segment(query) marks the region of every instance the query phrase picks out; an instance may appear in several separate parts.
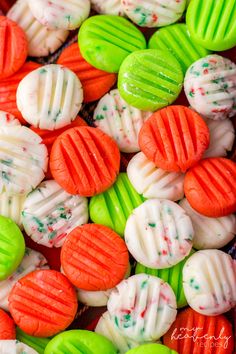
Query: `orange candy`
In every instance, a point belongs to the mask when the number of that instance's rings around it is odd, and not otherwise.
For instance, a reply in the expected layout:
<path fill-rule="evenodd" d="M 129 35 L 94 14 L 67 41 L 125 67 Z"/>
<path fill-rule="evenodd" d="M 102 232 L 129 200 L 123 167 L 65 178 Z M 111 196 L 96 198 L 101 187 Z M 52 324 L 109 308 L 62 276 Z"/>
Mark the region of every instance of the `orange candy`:
<path fill-rule="evenodd" d="M 57 63 L 65 66 L 75 72 L 82 84 L 84 92 L 84 102 L 86 103 L 98 100 L 109 91 L 111 87 L 116 83 L 117 77 L 115 74 L 108 73 L 95 68 L 85 61 L 81 54 L 77 43 L 75 43 L 64 49 L 57 62 Z"/>
<path fill-rule="evenodd" d="M 119 171 L 120 161 L 120 152 L 115 142 L 107 135 L 97 128 L 87 127 L 77 127 L 68 130 L 61 134 L 56 140 L 53 145 L 50 156 L 50 169 L 53 177 L 60 186 L 66 191 L 71 194 L 78 194 L 82 196 L 92 196 L 101 193 L 110 187 L 114 183 Z"/>
<path fill-rule="evenodd" d="M 61 262 L 63 271 L 71 282 L 78 288 L 91 291 L 106 290 L 114 287 L 123 279 L 128 268 L 129 257 L 127 248 L 123 239 L 111 229 L 105 226 L 96 224 L 88 224 L 75 228 L 67 237 L 61 252 Z"/>
<path fill-rule="evenodd" d="M 42 337 L 48 337 L 56 334 L 68 327 L 74 319 L 78 306 L 76 293 L 73 287 L 66 277 L 59 272 L 52 270 L 38 270 L 28 274 L 17 282 L 13 288 L 9 296 L 9 308 L 12 316 L 16 324 L 25 332 L 30 335 Z"/>
<path fill-rule="evenodd" d="M 26 36 L 23 30 L 13 21 L 4 16 L 0 16 L 0 79 L 4 79 L 12 75 L 20 69 L 24 63 L 27 57 L 28 51 L 28 44 Z"/>
<path fill-rule="evenodd" d="M 11 319 L 7 313 L 0 309 L 0 340 L 11 340 L 16 338 L 16 334 L 14 321 Z"/>
<path fill-rule="evenodd" d="M 187 308 L 179 313 L 175 321 L 168 332 L 164 336 L 164 344 L 170 348 L 176 351 L 180 354 L 232 354 L 234 345 L 232 326 L 230 322 L 222 315 L 216 316 L 205 316 L 196 312 L 190 308 Z"/>
<path fill-rule="evenodd" d="M 184 182 L 184 189 L 186 197 L 192 207 L 201 214 L 211 217 L 221 217 L 236 212 L 236 163 L 225 158 L 208 158 L 201 161 L 187 172 Z"/>
<path fill-rule="evenodd" d="M 167 171 L 180 171 L 184 172 L 198 161 L 202 156 L 209 144 L 209 130 L 206 124 L 199 114 L 188 108 L 183 106 L 169 106 L 156 112 L 144 123 L 139 135 L 139 144 L 142 151 L 145 155 L 159 167 Z"/>

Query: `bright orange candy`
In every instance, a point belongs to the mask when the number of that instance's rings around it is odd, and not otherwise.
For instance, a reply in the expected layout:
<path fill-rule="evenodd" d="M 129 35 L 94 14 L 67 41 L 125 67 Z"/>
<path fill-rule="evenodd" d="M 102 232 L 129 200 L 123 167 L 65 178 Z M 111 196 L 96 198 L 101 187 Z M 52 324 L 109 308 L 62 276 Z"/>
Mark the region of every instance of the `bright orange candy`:
<path fill-rule="evenodd" d="M 41 66 L 40 65 L 40 64 L 33 62 L 26 62 L 21 68 L 21 69 L 10 77 L 3 80 L 0 80 L 0 110 L 2 110 L 11 113 L 23 123 L 26 123 L 17 107 L 16 102 L 16 94 L 17 88 L 20 82 L 27 74 Z"/>
<path fill-rule="evenodd" d="M 232 354 L 234 345 L 232 326 L 230 322 L 223 315 L 213 316 L 207 316 L 200 314 L 189 308 L 179 312 L 175 321 L 169 330 L 164 336 L 164 344 L 170 348 L 176 351 L 180 354 Z"/>
<path fill-rule="evenodd" d="M 78 306 L 76 292 L 72 285 L 64 275 L 54 270 L 38 270 L 28 274 L 17 282 L 13 288 L 9 296 L 9 306 L 10 312 L 16 324 L 26 333 L 33 336 L 46 337 L 54 335 L 68 327 L 74 319 Z"/>
<path fill-rule="evenodd" d="M 120 152 L 114 140 L 97 128 L 87 127 L 77 127 L 68 130 L 61 134 L 56 140 L 53 145 L 50 156 L 50 169 L 53 177 L 64 190 L 71 194 L 78 194 L 82 196 L 92 196 L 101 193 L 110 187 L 114 183 L 119 171 L 120 161 Z"/>
<path fill-rule="evenodd" d="M 192 207 L 201 214 L 211 217 L 221 217 L 236 212 L 236 163 L 226 158 L 208 158 L 201 161 L 187 172 L 184 182 L 184 189 L 186 197 Z"/>
<path fill-rule="evenodd" d="M 11 340 L 16 338 L 16 334 L 14 321 L 11 319 L 7 313 L 0 309 L 0 340 Z"/>
<path fill-rule="evenodd" d="M 4 79 L 12 75 L 20 69 L 26 60 L 28 52 L 28 44 L 26 36 L 24 32 L 15 22 L 4 16 L 0 16 L 0 79 Z"/>
<path fill-rule="evenodd" d="M 81 54 L 77 43 L 75 43 L 64 49 L 57 62 L 57 63 L 65 66 L 74 71 L 80 80 L 82 84 L 84 92 L 84 102 L 86 103 L 98 100 L 109 91 L 111 87 L 116 83 L 117 77 L 115 74 L 108 73 L 95 68 L 85 61 Z"/>
<path fill-rule="evenodd" d="M 109 228 L 105 226 L 96 224 L 87 224 L 75 228 L 67 237 L 61 252 L 61 262 L 63 271 L 71 282 L 78 288 L 91 291 L 106 290 L 114 287 L 123 279 L 128 268 L 129 257 L 127 248 L 125 242 L 119 235 Z"/>
<path fill-rule="evenodd" d="M 142 151 L 145 155 L 159 167 L 167 171 L 180 171 L 184 172 L 198 161 L 202 156 L 209 144 L 209 130 L 206 124 L 199 114 L 188 108 L 183 106 L 169 106 L 156 112 L 144 123 L 139 135 L 139 144 Z"/>

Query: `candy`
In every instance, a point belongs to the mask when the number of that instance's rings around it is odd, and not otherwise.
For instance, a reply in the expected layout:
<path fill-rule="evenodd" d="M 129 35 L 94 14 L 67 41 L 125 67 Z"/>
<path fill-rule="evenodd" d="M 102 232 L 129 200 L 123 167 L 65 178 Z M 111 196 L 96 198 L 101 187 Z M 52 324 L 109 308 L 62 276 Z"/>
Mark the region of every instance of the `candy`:
<path fill-rule="evenodd" d="M 183 270 L 183 283 L 185 295 L 189 305 L 196 311 L 204 315 L 213 316 L 226 312 L 236 305 L 236 290 L 235 286 L 236 278 L 236 262 L 227 254 L 221 251 L 213 249 L 214 250 L 202 250 L 197 252 L 190 257 L 185 264 Z"/>
<path fill-rule="evenodd" d="M 192 63 L 201 58 L 209 54 L 209 51 L 204 48 L 195 42 L 190 36 L 186 25 L 182 23 L 169 26 L 161 29 L 155 32 L 150 39 L 148 44 L 148 48 L 153 49 L 168 50 L 174 55 L 181 65 L 184 74 Z"/>
<path fill-rule="evenodd" d="M 98 69 L 113 73 L 118 72 L 121 64 L 126 57 L 132 52 L 146 48 L 146 42 L 144 37 L 140 31 L 131 23 L 127 20 L 121 17 L 112 15 L 102 15 L 91 17 L 84 22 L 79 31 L 78 40 L 81 53 L 85 60 Z"/>
<path fill-rule="evenodd" d="M 100 70 L 95 68 L 85 61 L 81 54 L 77 43 L 73 43 L 73 44 L 65 48 L 58 59 L 57 63 L 65 66 L 74 72 L 80 80 L 83 88 L 84 94 L 84 101 L 85 103 L 98 100 L 105 94 L 109 91 L 109 90 L 115 83 L 117 78 L 115 74 L 111 74 Z"/>
<path fill-rule="evenodd" d="M 4 111 L 0 111 L 0 126 L 15 126 L 20 125 L 20 123 L 13 115 L 9 113 Z"/>
<path fill-rule="evenodd" d="M 213 354 L 217 353 L 222 354 L 233 354 L 233 337 L 232 326 L 228 320 L 222 315 L 216 316 L 205 316 L 200 314 L 189 308 L 188 308 L 178 314 L 176 319 L 172 326 L 164 336 L 164 344 L 170 348 L 176 350 L 180 354 L 191 354 L 196 353 L 209 354 Z"/>
<path fill-rule="evenodd" d="M 44 245 L 48 247 L 61 247 L 67 235 L 77 226 L 87 223 L 88 219 L 88 204 L 87 199 L 78 195 L 71 195 L 66 192 L 53 180 L 50 180 L 43 182 L 32 192 L 27 196 L 22 214 L 22 218 L 24 229 L 28 235 L 36 242 Z"/>
<path fill-rule="evenodd" d="M 138 346 L 140 347 L 128 351 L 126 354 L 178 354 L 178 353 L 174 351 L 163 345 L 159 344 L 145 344 L 145 345 Z"/>
<path fill-rule="evenodd" d="M 176 296 L 177 306 L 179 308 L 183 307 L 187 305 L 187 301 L 185 297 L 183 288 L 182 283 L 183 283 L 182 274 L 183 267 L 187 259 L 192 255 L 194 251 L 191 251 L 190 255 L 184 259 L 184 260 L 172 267 L 167 269 L 155 269 L 149 268 L 144 266 L 139 263 L 136 264 L 135 270 L 135 274 L 141 274 L 143 273 L 155 276 L 162 279 L 162 280 L 166 282 L 170 285 Z"/>
<path fill-rule="evenodd" d="M 142 195 L 146 198 L 151 198 L 168 199 L 174 201 L 176 201 L 183 198 L 184 194 L 184 190 L 183 186 L 184 180 L 184 174 L 180 172 L 169 172 L 155 166 L 155 165 L 152 161 L 148 160 L 146 156 L 141 152 L 133 157 L 130 161 L 127 168 L 127 174 L 130 181 L 137 192 Z"/>
<path fill-rule="evenodd" d="M 4 310 L 9 311 L 8 302 L 8 297 L 13 287 L 16 283 L 19 280 L 26 275 L 30 273 L 35 270 L 42 269 L 47 269 L 48 267 L 46 258 L 40 253 L 29 248 L 27 248 L 26 247 L 24 256 L 21 262 L 15 271 L 5 280 L 0 282 L 0 298 L 1 308 L 6 309 Z"/>
<path fill-rule="evenodd" d="M 186 198 L 181 200 L 179 205 L 183 208 L 190 217 L 193 225 L 194 232 L 193 247 L 198 249 L 221 248 L 227 244 L 233 239 L 236 232 L 236 218 L 234 214 L 222 217 L 216 218 L 210 218 L 200 214 L 193 209 L 191 207 Z"/>
<path fill-rule="evenodd" d="M 125 241 L 130 252 L 135 259 L 142 264 L 147 267 L 158 269 L 168 268 L 176 264 L 185 258 L 189 254 L 192 247 L 193 229 L 191 221 L 182 208 L 172 201 L 164 200 L 152 199 L 145 202 L 135 209 L 127 221 L 125 229 Z"/>
<path fill-rule="evenodd" d="M 121 4 L 121 1 L 119 0 L 91 0 L 91 5 L 94 10 L 99 13 L 104 14 L 116 15 L 123 16 L 124 14 Z"/>
<path fill-rule="evenodd" d="M 14 22 L 4 16 L 0 16 L 0 39 L 1 37 L 0 44 L 0 80 L 4 79 L 12 75 L 20 69 L 24 63 L 26 59 L 28 51 L 28 46 L 26 37 L 24 31 Z"/>
<path fill-rule="evenodd" d="M 19 340 L 0 340 L 0 352 L 6 354 L 38 354 L 36 351 L 27 345 L 18 341 Z"/>
<path fill-rule="evenodd" d="M 235 115 L 236 111 L 236 67 L 235 63 L 228 59 L 217 55 L 210 55 L 196 61 L 187 71 L 184 82 L 184 87 L 185 93 L 190 104 L 197 112 L 209 118 L 217 120 L 222 120 Z"/>
<path fill-rule="evenodd" d="M 21 262 L 24 255 L 25 249 L 25 245 L 24 238 L 18 226 L 10 219 L 0 215 L 0 227 L 1 231 L 0 236 L 0 252 L 1 256 L 0 259 L 0 281 L 5 279 L 14 272 Z"/>
<path fill-rule="evenodd" d="M 79 0 L 75 1 L 71 0 L 60 0 L 59 4 L 57 0 L 36 0 L 32 1 L 28 0 L 28 4 L 32 13 L 37 19 L 40 23 L 50 29 L 57 29 L 72 30 L 78 28 L 85 19 L 89 16 L 90 8 L 90 0 Z"/>
<path fill-rule="evenodd" d="M 95 126 L 99 128 L 114 139 L 119 147 L 120 151 L 129 153 L 136 152 L 140 150 L 138 143 L 138 136 L 141 128 L 143 124 L 151 114 L 151 112 L 145 112 L 138 109 L 129 105 L 124 101 L 120 95 L 118 90 L 116 89 L 111 91 L 100 100 L 94 112 L 94 121 Z"/>
<path fill-rule="evenodd" d="M 11 219 L 21 228 L 22 228 L 22 215 L 21 215 L 23 208 L 23 206 L 26 196 L 25 194 L 14 194 L 3 192 L 4 193 L 0 193 L 0 215 L 7 217 Z"/>
<path fill-rule="evenodd" d="M 81 330 L 72 330 L 60 334 L 55 337 L 50 341 L 45 350 L 45 354 L 58 354 L 58 350 L 62 354 L 67 354 L 72 351 L 73 354 L 82 354 L 80 353 L 89 354 L 95 354 L 99 353 L 106 354 L 117 354 L 116 350 L 112 343 L 106 338 L 98 334 L 89 331 Z"/>
<path fill-rule="evenodd" d="M 74 319 L 78 307 L 75 291 L 73 287 L 65 276 L 58 272 L 53 270 L 38 270 L 33 272 L 32 272 L 20 279 L 13 288 L 9 296 L 9 306 L 10 312 L 16 324 L 25 332 L 30 335 L 42 337 L 46 337 L 54 335 L 68 327 Z"/>
<path fill-rule="evenodd" d="M 118 233 L 122 236 L 124 235 L 125 226 L 128 218 L 132 212 L 134 208 L 138 207 L 145 199 L 137 193 L 130 183 L 126 173 L 120 173 L 114 185 L 103 193 L 98 195 L 91 198 L 89 206 L 89 212 L 91 220 L 96 223 L 105 225 L 109 227 Z"/>
<path fill-rule="evenodd" d="M 30 336 L 25 333 L 19 328 L 17 327 L 16 331 L 17 335 L 17 340 L 18 340 L 29 346 L 37 351 L 37 353 L 42 354 L 44 354 L 44 351 L 47 344 L 49 343 L 50 339 L 48 338 L 42 338 Z"/>
<path fill-rule="evenodd" d="M 151 341 L 159 339 L 163 334 L 167 332 L 169 328 L 175 319 L 177 311 L 176 310 L 176 300 L 173 291 L 169 285 L 158 278 L 144 274 L 131 276 L 128 280 L 123 280 L 111 294 L 108 303 L 108 310 L 115 327 L 122 334 L 126 337 L 138 342 Z"/>
<path fill-rule="evenodd" d="M 124 241 L 112 230 L 102 225 L 91 224 L 87 224 L 80 227 L 76 227 L 68 236 L 62 248 L 61 255 L 61 263 L 63 270 L 70 281 L 77 287 L 81 289 L 94 291 L 99 290 L 107 290 L 117 285 L 124 277 L 128 267 L 128 252 Z"/>
<path fill-rule="evenodd" d="M 50 30 L 46 27 L 41 24 L 33 15 L 30 9 L 28 4 L 28 0 L 17 0 L 16 2 L 6 15 L 18 24 L 24 31 L 26 35 L 28 42 L 28 55 L 35 57 L 43 57 L 55 52 L 65 41 L 69 33 L 70 32 L 62 29 L 56 30 Z"/>
<path fill-rule="evenodd" d="M 206 48 L 216 51 L 222 51 L 234 47 L 236 44 L 236 38 L 235 34 L 236 28 L 236 15 L 235 0 L 223 0 L 219 1 L 211 0 L 204 0 L 204 6 L 202 6 L 202 0 L 197 0 L 191 2 L 187 10 L 186 20 L 187 26 L 191 36 L 198 43 Z"/>
<path fill-rule="evenodd" d="M 87 127 L 78 127 L 66 131 L 57 138 L 52 148 L 50 159 L 50 167 L 53 177 L 62 188 L 67 192 L 71 194 L 78 194 L 82 196 L 92 196 L 96 194 L 101 193 L 110 187 L 114 183 L 119 170 L 120 158 L 119 149 L 113 140 L 108 136 L 98 129 Z"/>
<path fill-rule="evenodd" d="M 154 113 L 145 123 L 140 131 L 139 140 L 139 144 L 142 151 L 149 160 L 153 161 L 155 165 L 167 171 L 179 172 L 180 171 L 184 172 L 199 160 L 209 145 L 209 130 L 205 122 L 197 113 L 186 107 L 182 106 L 170 106 Z"/>
<path fill-rule="evenodd" d="M 45 171 L 47 170 L 47 150 L 45 145 L 41 144 L 41 138 L 31 130 L 24 126 L 13 126 L 15 127 L 2 126 L 0 129 L 0 151 L 0 191 L 1 193 L 5 191 L 12 194 L 16 193 L 23 194 L 30 192 L 34 188 L 43 180 Z"/>
<path fill-rule="evenodd" d="M 211 217 L 219 217 L 228 215 L 236 211 L 236 192 L 235 188 L 236 174 L 236 165 L 234 162 L 224 158 L 210 158 L 202 160 L 188 171 L 185 177 L 184 186 L 185 195 L 192 208 L 203 215 Z"/>
<path fill-rule="evenodd" d="M 147 27 L 159 27 L 168 25 L 173 23 L 177 21 L 182 15 L 185 9 L 186 5 L 186 0 L 148 0 L 144 1 L 140 0 L 121 0 L 122 7 L 126 15 L 135 23 L 140 26 Z"/>
<path fill-rule="evenodd" d="M 60 65 L 50 64 L 35 70 L 26 76 L 20 83 L 17 90 L 17 105 L 26 121 L 36 127 L 51 130 L 61 128 L 71 123 L 76 117 L 81 107 L 81 104 L 83 100 L 83 92 L 80 80 L 77 77 L 72 71 Z"/>
<path fill-rule="evenodd" d="M 16 338 L 16 334 L 14 322 L 8 315 L 8 314 L 1 309 L 0 310 L 0 342 L 3 340 L 15 339 Z"/>
<path fill-rule="evenodd" d="M 178 96 L 182 88 L 183 76 L 182 70 L 180 65 L 176 58 L 168 51 L 151 49 L 131 53 L 123 62 L 120 69 L 118 77 L 118 87 L 121 97 L 129 104 L 137 108 L 148 111 L 154 111 L 170 104 L 174 102 Z"/>

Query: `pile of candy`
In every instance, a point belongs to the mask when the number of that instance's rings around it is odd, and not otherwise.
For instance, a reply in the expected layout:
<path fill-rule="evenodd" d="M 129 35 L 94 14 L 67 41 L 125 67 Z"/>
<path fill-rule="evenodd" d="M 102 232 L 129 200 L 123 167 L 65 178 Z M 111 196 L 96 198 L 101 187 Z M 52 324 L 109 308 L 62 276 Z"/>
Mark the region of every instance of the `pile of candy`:
<path fill-rule="evenodd" d="M 29 0 L 18 0 L 11 6 L 4 0 L 0 7 L 5 13 L 0 18 L 0 354 L 232 354 L 234 350 L 233 316 L 236 303 L 236 268 L 234 239 L 236 232 L 236 164 L 230 157 L 235 138 L 234 119 L 236 115 L 236 65 L 231 52 L 218 53 L 236 47 L 236 0 Z M 100 315 L 89 327 L 77 325 L 76 318 L 88 307 L 103 307 Z"/>

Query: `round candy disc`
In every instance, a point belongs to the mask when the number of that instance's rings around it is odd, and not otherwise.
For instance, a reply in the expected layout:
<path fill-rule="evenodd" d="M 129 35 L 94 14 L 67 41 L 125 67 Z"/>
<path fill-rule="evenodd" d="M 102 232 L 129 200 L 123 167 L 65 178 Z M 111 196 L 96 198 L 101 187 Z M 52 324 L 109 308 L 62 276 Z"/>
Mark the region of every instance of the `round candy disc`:
<path fill-rule="evenodd" d="M 183 106 L 170 106 L 154 113 L 145 123 L 140 131 L 139 142 L 141 149 L 148 159 L 154 162 L 156 166 L 168 171 L 180 171 L 184 172 L 199 160 L 209 145 L 209 130 L 203 119 L 195 111 Z"/>
<path fill-rule="evenodd" d="M 120 0 L 91 0 L 91 3 L 92 7 L 97 13 L 123 16 L 124 14 Z"/>
<path fill-rule="evenodd" d="M 236 262 L 227 254 L 219 250 L 213 249 L 211 250 L 202 250 L 195 253 L 186 261 L 183 270 L 183 283 L 185 295 L 188 303 L 194 310 L 202 314 L 210 316 L 214 315 L 218 315 L 228 311 L 236 305 L 236 289 L 235 285 L 236 279 Z"/>
<path fill-rule="evenodd" d="M 62 248 L 61 255 L 61 262 L 63 270 L 70 281 L 77 287 L 86 290 L 90 290 L 94 291 L 99 290 L 107 290 L 117 285 L 123 279 L 128 268 L 128 250 L 123 240 L 112 230 L 102 225 L 92 224 L 87 224 L 76 228 L 69 234 Z"/>
<path fill-rule="evenodd" d="M 60 273 L 53 270 L 38 270 L 28 274 L 17 282 L 13 288 L 9 296 L 9 306 L 10 312 L 16 324 L 25 332 L 30 335 L 34 335 L 40 337 L 46 337 L 54 335 L 68 327 L 75 317 L 78 305 L 75 291 L 73 287 L 66 277 Z"/>
<path fill-rule="evenodd" d="M 181 67 L 176 58 L 168 51 L 152 49 L 131 53 L 123 62 L 120 69 L 118 79 L 118 88 L 123 99 L 129 104 L 137 108 L 148 111 L 149 110 L 154 111 L 170 104 L 174 102 L 181 91 L 183 80 L 183 75 Z"/>
<path fill-rule="evenodd" d="M 177 311 L 176 310 L 176 299 L 172 289 L 169 285 L 159 278 L 143 274 L 139 274 L 122 281 L 111 294 L 107 305 L 109 313 L 114 324 L 118 331 L 126 337 L 139 342 L 158 340 L 162 335 L 166 333 L 175 319 Z"/>
<path fill-rule="evenodd" d="M 187 10 L 186 23 L 191 36 L 201 45 L 208 49 L 215 51 L 222 51 L 234 47 L 236 44 L 236 13 L 235 0 L 222 0 L 218 1 L 212 0 L 204 0 L 204 6 L 202 6 L 202 0 L 193 0 L 190 4 Z"/>
<path fill-rule="evenodd" d="M 14 339 L 16 338 L 16 334 L 14 321 L 10 318 L 8 314 L 1 309 L 0 310 L 0 341 L 5 340 Z"/>
<path fill-rule="evenodd" d="M 79 45 L 81 53 L 85 60 L 98 69 L 113 73 L 118 72 L 121 64 L 126 57 L 132 52 L 146 48 L 146 42 L 142 33 L 131 23 L 126 19 L 119 16 L 109 15 L 92 16 L 84 22 L 80 29 L 78 37 Z"/>
<path fill-rule="evenodd" d="M 77 77 L 72 71 L 60 65 L 50 64 L 35 70 L 26 76 L 20 83 L 17 90 L 17 105 L 26 121 L 36 127 L 43 129 L 52 130 L 64 127 L 72 122 L 76 117 L 81 107 L 83 99 L 83 92 L 80 80 Z"/>
<path fill-rule="evenodd" d="M 6 354 L 39 354 L 36 351 L 27 345 L 18 341 L 19 340 L 0 340 L 0 352 Z"/>
<path fill-rule="evenodd" d="M 161 344 L 145 344 L 143 345 L 142 345 L 137 348 L 132 349 L 127 352 L 126 354 L 178 354 L 177 352 L 168 348 L 168 347 Z"/>
<path fill-rule="evenodd" d="M 1 216 L 0 217 L 0 227 L 1 231 L 0 236 L 0 279 L 1 281 L 5 279 L 14 272 L 21 262 L 23 258 L 25 250 L 25 245 L 24 238 L 19 228 L 11 219 Z"/>
<path fill-rule="evenodd" d="M 26 60 L 28 52 L 28 45 L 26 37 L 24 32 L 16 23 L 4 16 L 0 16 L 0 78 L 1 80 L 8 77 L 12 75 L 20 69 Z"/>
<path fill-rule="evenodd" d="M 99 129 L 90 127 L 77 127 L 66 131 L 57 138 L 52 148 L 50 159 L 50 167 L 53 177 L 62 188 L 67 192 L 71 194 L 78 194 L 82 196 L 92 196 L 96 194 L 101 193 L 110 187 L 114 183 L 119 170 L 120 160 L 120 155 L 118 147 L 113 140 Z"/>
<path fill-rule="evenodd" d="M 37 351 L 37 353 L 42 354 L 43 354 L 47 344 L 49 343 L 50 339 L 48 338 L 43 338 L 31 336 L 27 334 L 18 327 L 17 326 L 16 332 L 17 340 L 27 345 Z"/>
<path fill-rule="evenodd" d="M 188 201 L 192 208 L 203 215 L 211 217 L 220 217 L 236 212 L 236 192 L 235 188 L 236 178 L 236 163 L 230 160 L 223 158 L 210 158 L 202 160 L 188 171 L 185 177 L 184 186 L 185 194 Z"/>

